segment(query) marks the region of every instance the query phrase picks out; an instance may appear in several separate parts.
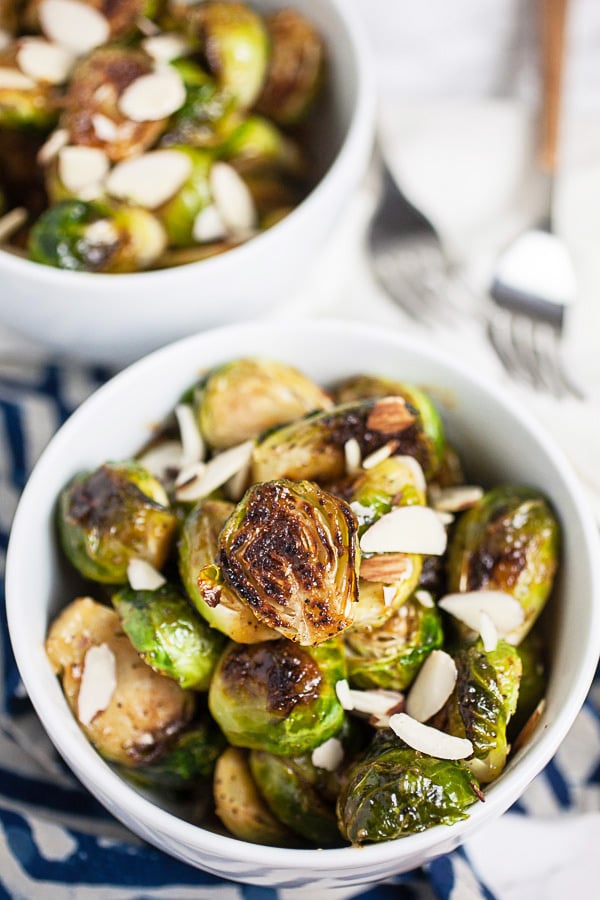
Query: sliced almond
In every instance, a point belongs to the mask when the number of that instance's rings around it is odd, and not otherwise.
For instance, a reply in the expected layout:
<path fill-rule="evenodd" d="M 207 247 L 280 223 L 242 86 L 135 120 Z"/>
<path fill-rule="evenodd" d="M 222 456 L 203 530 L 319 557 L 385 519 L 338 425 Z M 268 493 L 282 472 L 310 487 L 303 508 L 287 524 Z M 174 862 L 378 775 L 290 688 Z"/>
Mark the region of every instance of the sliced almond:
<path fill-rule="evenodd" d="M 51 133 L 39 150 L 37 156 L 37 160 L 40 165 L 46 165 L 54 159 L 62 148 L 68 145 L 70 137 L 69 133 L 67 129 L 57 129 Z"/>
<path fill-rule="evenodd" d="M 171 61 L 187 54 L 190 49 L 190 45 L 181 35 L 173 33 L 153 34 L 142 41 L 142 46 L 146 53 L 150 56 L 158 63 L 165 64 Z"/>
<path fill-rule="evenodd" d="M 436 512 L 441 523 L 445 526 L 451 525 L 455 518 L 453 514 L 445 511 L 440 511 L 436 509 Z"/>
<path fill-rule="evenodd" d="M 247 464 L 231 477 L 225 484 L 225 492 L 227 497 L 234 502 L 238 502 L 243 495 L 249 482 L 251 471 L 251 459 Z"/>
<path fill-rule="evenodd" d="M 341 679 L 336 682 L 335 687 L 337 698 L 344 709 L 349 711 L 353 709 L 353 704 L 351 690 L 348 681 L 345 679 Z"/>
<path fill-rule="evenodd" d="M 162 574 L 153 566 L 145 560 L 137 558 L 133 558 L 129 560 L 127 571 L 127 575 L 130 586 L 135 590 L 144 591 L 153 591 L 159 588 L 165 584 L 166 580 Z"/>
<path fill-rule="evenodd" d="M 83 188 L 91 184 L 97 184 L 108 174 L 110 164 L 108 158 L 104 152 L 97 148 L 85 146 L 65 146 L 58 152 L 58 174 L 64 186 L 71 192 L 76 194 Z"/>
<path fill-rule="evenodd" d="M 190 158 L 185 154 L 173 149 L 163 149 L 149 152 L 117 164 L 110 172 L 106 180 L 106 188 L 112 196 L 129 201 L 148 209 L 155 209 L 171 198 L 183 185 L 191 174 L 192 166 Z"/>
<path fill-rule="evenodd" d="M 507 639 L 523 623 L 524 617 L 523 609 L 516 599 L 509 594 L 500 591 L 488 590 L 476 591 L 448 594 L 439 600 L 438 606 L 462 622 L 474 631 L 479 632 L 481 625 L 481 612 L 486 613 L 492 621 L 499 635 Z"/>
<path fill-rule="evenodd" d="M 342 744 L 338 738 L 332 737 L 327 740 L 312 751 L 311 760 L 313 765 L 319 768 L 325 769 L 326 771 L 333 772 L 337 770 L 342 762 L 344 757 L 344 752 Z"/>
<path fill-rule="evenodd" d="M 75 58 L 71 52 L 64 47 L 40 38 L 23 38 L 17 54 L 17 64 L 23 73 L 36 81 L 57 85 L 65 82 L 74 64 Z"/>
<path fill-rule="evenodd" d="M 423 589 L 419 589 L 415 591 L 414 596 L 421 605 L 427 608 L 433 608 L 435 604 L 434 602 L 433 595 L 428 591 Z"/>
<path fill-rule="evenodd" d="M 427 507 L 419 506 L 397 507 L 384 515 L 364 532 L 360 541 L 361 550 L 366 553 L 414 553 L 426 555 L 442 555 L 446 549 L 447 541 L 446 532 L 435 511 Z"/>
<path fill-rule="evenodd" d="M 484 491 L 481 486 L 464 485 L 445 488 L 438 491 L 432 504 L 436 510 L 450 513 L 463 511 L 473 506 L 482 498 Z"/>
<path fill-rule="evenodd" d="M 110 27 L 107 18 L 93 7 L 77 0 L 42 0 L 39 6 L 39 16 L 42 29 L 45 35 L 51 40 L 65 47 L 77 55 L 82 55 L 106 42 L 110 35 Z"/>
<path fill-rule="evenodd" d="M 344 445 L 344 451 L 346 471 L 349 475 L 355 474 L 361 469 L 361 451 L 359 443 L 356 438 L 349 438 Z"/>
<path fill-rule="evenodd" d="M 0 244 L 8 240 L 26 223 L 28 216 L 27 210 L 23 207 L 16 207 L 0 217 Z"/>
<path fill-rule="evenodd" d="M 336 682 L 336 694 L 342 707 L 347 710 L 361 712 L 369 715 L 382 716 L 404 702 L 404 695 L 399 692 L 382 689 L 364 690 L 358 690 L 350 688 L 347 680 L 343 679 Z"/>
<path fill-rule="evenodd" d="M 496 649 L 498 641 L 498 633 L 493 621 L 487 613 L 482 611 L 479 617 L 479 632 L 484 648 L 486 652 L 492 652 Z"/>
<path fill-rule="evenodd" d="M 156 121 L 169 117 L 181 107 L 185 101 L 186 95 L 185 86 L 179 73 L 173 67 L 165 66 L 154 72 L 141 76 L 130 83 L 120 96 L 118 103 L 119 110 L 127 118 L 135 122 Z"/>
<path fill-rule="evenodd" d="M 31 90 L 37 87 L 37 82 L 18 69 L 4 66 L 0 66 L 0 88 L 4 88 L 10 90 Z"/>
<path fill-rule="evenodd" d="M 199 243 L 205 243 L 220 240 L 226 237 L 227 231 L 222 218 L 218 210 L 214 204 L 209 204 L 196 215 L 193 226 L 192 233 L 194 239 Z"/>
<path fill-rule="evenodd" d="M 404 399 L 400 397 L 390 396 L 378 400 L 373 407 L 367 419 L 366 424 L 369 430 L 390 434 L 402 431 L 414 423 L 416 419 L 415 415 L 409 410 Z"/>
<path fill-rule="evenodd" d="M 86 201 L 93 201 L 99 199 L 105 195 L 104 187 L 102 182 L 93 182 L 86 185 L 77 192 L 78 199 Z"/>
<path fill-rule="evenodd" d="M 443 650 L 433 650 L 427 657 L 413 683 L 406 699 L 406 713 L 419 722 L 425 722 L 442 708 L 454 690 L 457 677 L 457 669 L 453 658 Z"/>
<path fill-rule="evenodd" d="M 369 557 L 362 557 L 360 565 L 360 577 L 372 582 L 388 584 L 399 581 L 406 575 L 408 567 L 412 565 L 406 554 L 382 554 Z"/>
<path fill-rule="evenodd" d="M 182 466 L 182 452 L 183 450 L 181 442 L 174 440 L 164 441 L 149 449 L 139 457 L 139 463 L 150 473 L 160 478 L 165 478 L 169 471 L 179 471 Z"/>
<path fill-rule="evenodd" d="M 214 457 L 204 465 L 204 469 L 201 474 L 188 483 L 180 483 L 184 471 L 180 475 L 179 484 L 176 488 L 176 496 L 179 501 L 193 502 L 209 494 L 224 484 L 234 475 L 247 465 L 251 459 L 255 443 L 252 439 L 241 444 L 234 446 Z"/>
<path fill-rule="evenodd" d="M 251 233 L 256 226 L 257 217 L 253 199 L 248 187 L 233 167 L 223 162 L 215 162 L 211 168 L 210 175 L 210 184 L 214 203 L 226 227 L 231 235 L 245 237 Z"/>
<path fill-rule="evenodd" d="M 118 137 L 119 132 L 118 127 L 114 120 L 100 113 L 94 113 L 91 118 L 92 126 L 96 135 L 99 140 L 107 142 L 115 141 Z"/>
<path fill-rule="evenodd" d="M 0 51 L 6 49 L 12 42 L 14 38 L 12 34 L 5 29 L 0 28 Z"/>
<path fill-rule="evenodd" d="M 373 468 L 390 457 L 397 446 L 395 442 L 388 442 L 363 459 L 362 466 L 366 471 Z"/>
<path fill-rule="evenodd" d="M 178 424 L 182 447 L 182 467 L 187 467 L 203 460 L 205 455 L 205 444 L 202 436 L 200 432 L 194 412 L 190 404 L 178 404 L 175 408 L 175 415 Z"/>
<path fill-rule="evenodd" d="M 389 585 L 385 584 L 383 587 L 383 592 L 384 606 L 388 607 L 392 605 L 394 601 L 397 594 L 397 587 L 394 585 Z"/>
<path fill-rule="evenodd" d="M 104 643 L 90 647 L 85 654 L 82 674 L 77 702 L 77 713 L 79 721 L 84 725 L 89 726 L 97 714 L 103 712 L 108 706 L 111 700 L 117 684 L 116 675 L 116 663 L 114 654 L 108 644 Z"/>
<path fill-rule="evenodd" d="M 453 736 L 439 730 L 423 724 L 405 713 L 398 713 L 390 717 L 389 724 L 393 731 L 407 744 L 414 749 L 435 758 L 452 760 L 465 759 L 473 754 L 473 744 L 467 739 Z"/>

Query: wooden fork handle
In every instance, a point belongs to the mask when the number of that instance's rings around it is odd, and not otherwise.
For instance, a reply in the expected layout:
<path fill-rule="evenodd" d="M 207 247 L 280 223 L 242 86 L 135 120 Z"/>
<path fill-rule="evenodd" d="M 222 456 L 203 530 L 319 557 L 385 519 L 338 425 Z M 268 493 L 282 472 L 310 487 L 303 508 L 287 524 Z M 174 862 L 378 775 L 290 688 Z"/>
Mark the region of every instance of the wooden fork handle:
<path fill-rule="evenodd" d="M 562 80 L 568 0 L 537 0 L 539 6 L 541 47 L 542 93 L 541 120 L 541 138 L 539 152 L 539 161 L 542 169 L 551 174 L 555 172 L 557 164 Z"/>

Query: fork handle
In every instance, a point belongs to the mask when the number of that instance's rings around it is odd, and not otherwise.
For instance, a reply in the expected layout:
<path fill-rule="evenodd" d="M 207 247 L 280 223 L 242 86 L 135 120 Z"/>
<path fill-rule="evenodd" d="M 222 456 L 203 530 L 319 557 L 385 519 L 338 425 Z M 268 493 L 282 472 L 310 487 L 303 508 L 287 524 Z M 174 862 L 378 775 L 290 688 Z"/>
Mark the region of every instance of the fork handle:
<path fill-rule="evenodd" d="M 541 42 L 542 94 L 541 123 L 541 138 L 539 152 L 539 163 L 543 171 L 552 174 L 556 171 L 560 116 L 561 93 L 568 0 L 538 0 L 540 19 Z"/>

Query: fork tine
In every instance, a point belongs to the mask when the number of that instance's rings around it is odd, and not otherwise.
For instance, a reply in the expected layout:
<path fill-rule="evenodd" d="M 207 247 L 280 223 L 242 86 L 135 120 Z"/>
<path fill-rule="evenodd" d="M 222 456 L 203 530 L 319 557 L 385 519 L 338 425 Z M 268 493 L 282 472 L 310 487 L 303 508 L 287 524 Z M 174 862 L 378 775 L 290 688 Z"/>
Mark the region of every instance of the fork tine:
<path fill-rule="evenodd" d="M 510 319 L 510 335 L 514 352 L 522 378 L 530 384 L 537 390 L 556 390 L 552 382 L 548 383 L 543 376 L 544 367 L 541 362 L 535 338 L 536 323 L 528 316 L 513 314 Z"/>
<path fill-rule="evenodd" d="M 560 334 L 557 329 L 550 327 L 548 336 L 550 350 L 546 353 L 546 358 L 552 370 L 552 375 L 562 392 L 562 396 L 569 395 L 581 401 L 585 399 L 585 395 L 583 391 L 569 376 L 563 362 L 561 349 Z"/>

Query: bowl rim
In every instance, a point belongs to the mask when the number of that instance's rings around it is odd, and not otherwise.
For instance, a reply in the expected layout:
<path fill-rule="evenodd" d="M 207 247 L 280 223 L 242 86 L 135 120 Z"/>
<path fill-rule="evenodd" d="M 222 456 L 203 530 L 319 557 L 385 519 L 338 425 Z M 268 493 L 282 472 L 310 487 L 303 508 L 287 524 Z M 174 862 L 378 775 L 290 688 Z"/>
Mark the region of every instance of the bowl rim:
<path fill-rule="evenodd" d="M 129 273 L 118 273 L 119 285 L 144 287 L 148 282 L 182 277 L 181 272 L 194 272 L 198 266 L 202 266 L 202 271 L 218 277 L 220 270 L 233 257 L 233 263 L 243 263 L 245 256 L 273 239 L 274 235 L 285 237 L 285 233 L 303 218 L 332 190 L 335 185 L 353 165 L 352 160 L 355 154 L 367 154 L 373 141 L 376 105 L 376 83 L 372 52 L 359 22 L 358 13 L 341 0 L 325 0 L 336 13 L 339 27 L 344 29 L 352 52 L 351 60 L 357 83 L 357 95 L 342 144 L 326 171 L 309 193 L 286 217 L 269 229 L 256 235 L 250 240 L 212 257 L 167 268 Z M 115 273 L 80 272 L 57 268 L 39 263 L 6 250 L 0 247 L 0 268 L 16 276 L 25 276 L 42 285 L 79 287 L 83 290 L 92 287 L 106 289 L 110 282 L 114 283 Z"/>
<path fill-rule="evenodd" d="M 530 411 L 526 411 L 507 391 L 478 372 L 476 380 L 464 362 L 410 334 L 387 330 L 382 326 L 328 319 L 278 320 L 224 326 L 188 336 L 156 350 L 122 370 L 85 400 L 59 429 L 43 451 L 26 484 L 13 521 L 6 560 L 6 599 L 9 633 L 21 676 L 33 705 L 51 739 L 90 792 L 126 806 L 126 816 L 111 806 L 112 812 L 134 831 L 130 816 L 147 828 L 146 838 L 152 834 L 188 848 L 279 871 L 310 866 L 315 875 L 357 864 L 362 871 L 397 858 L 399 867 L 408 854 L 434 856 L 438 845 L 445 844 L 440 853 L 447 852 L 449 839 L 455 847 L 484 822 L 505 811 L 554 755 L 581 709 L 593 679 L 600 651 L 600 565 L 600 539 L 596 522 L 584 491 L 565 453 Z M 64 709 L 75 725 L 73 736 L 50 719 L 45 703 L 45 685 L 37 682 L 18 604 L 17 560 L 35 505 L 37 485 L 51 469 L 52 460 L 68 442 L 81 417 L 112 394 L 121 391 L 146 368 L 153 369 L 168 360 L 174 361 L 185 347 L 213 340 L 223 347 L 229 338 L 243 337 L 249 342 L 266 328 L 281 340 L 309 340 L 316 329 L 336 340 L 365 338 L 415 352 L 425 361 L 452 371 L 475 386 L 477 391 L 492 397 L 499 407 L 512 416 L 536 443 L 543 445 L 550 462 L 560 473 L 581 527 L 583 558 L 587 561 L 590 586 L 589 639 L 583 651 L 571 691 L 569 703 L 563 705 L 536 742 L 534 755 L 525 747 L 516 765 L 486 789 L 486 802 L 472 807 L 467 818 L 448 827 L 440 825 L 406 837 L 359 847 L 350 846 L 322 849 L 294 849 L 253 844 L 207 830 L 183 819 L 151 802 L 126 783 L 94 750 L 76 724 L 65 702 Z M 176 851 L 158 842 L 160 848 L 177 856 Z"/>

